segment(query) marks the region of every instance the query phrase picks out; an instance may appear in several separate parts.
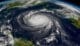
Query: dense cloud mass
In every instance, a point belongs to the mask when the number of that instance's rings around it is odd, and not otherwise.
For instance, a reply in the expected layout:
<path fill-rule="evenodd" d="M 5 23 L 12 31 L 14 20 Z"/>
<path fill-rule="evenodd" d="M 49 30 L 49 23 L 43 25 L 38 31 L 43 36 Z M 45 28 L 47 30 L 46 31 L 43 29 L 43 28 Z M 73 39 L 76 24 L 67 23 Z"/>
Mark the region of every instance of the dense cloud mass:
<path fill-rule="evenodd" d="M 0 10 L 0 35 L 1 33 L 0 40 L 0 46 L 14 46 L 15 42 L 16 37 L 17 38 L 21 38 L 31 40 L 33 42 L 34 46 L 80 46 L 80 42 L 79 38 L 80 40 L 79 34 L 80 36 L 80 29 L 71 24 L 70 20 L 69 19 L 73 18 L 74 15 L 74 19 L 78 20 L 80 14 L 78 10 L 77 10 L 73 8 L 67 6 L 69 5 L 61 5 L 63 4 L 59 5 L 58 3 L 52 3 L 51 1 L 49 2 L 42 2 L 38 4 L 34 5 L 30 4 L 30 6 L 26 4 L 25 5 L 21 4 L 21 6 L 16 6 L 15 4 L 13 8 L 13 6 L 11 7 L 7 6 L 9 7 L 5 7 L 3 6 Z M 66 6 L 68 7 L 65 7 Z"/>

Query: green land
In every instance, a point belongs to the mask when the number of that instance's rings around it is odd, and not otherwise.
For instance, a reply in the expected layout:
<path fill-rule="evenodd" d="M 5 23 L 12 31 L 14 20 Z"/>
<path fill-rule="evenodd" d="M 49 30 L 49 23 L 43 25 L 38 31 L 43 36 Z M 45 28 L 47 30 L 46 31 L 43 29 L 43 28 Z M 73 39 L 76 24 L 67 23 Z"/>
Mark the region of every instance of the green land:
<path fill-rule="evenodd" d="M 15 40 L 15 45 L 13 46 L 34 46 L 34 44 L 32 43 L 33 42 L 25 39 L 19 38 Z"/>

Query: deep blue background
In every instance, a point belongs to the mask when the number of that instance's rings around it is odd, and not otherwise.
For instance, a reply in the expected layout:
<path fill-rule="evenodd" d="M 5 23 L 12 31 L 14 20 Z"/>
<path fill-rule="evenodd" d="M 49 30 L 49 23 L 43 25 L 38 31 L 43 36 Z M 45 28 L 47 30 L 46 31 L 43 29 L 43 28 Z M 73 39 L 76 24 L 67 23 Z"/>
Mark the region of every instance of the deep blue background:
<path fill-rule="evenodd" d="M 4 1 L 6 0 L 0 0 L 0 2 Z"/>
<path fill-rule="evenodd" d="M 9 0 L 0 0 L 0 2 L 7 1 Z"/>
<path fill-rule="evenodd" d="M 80 6 L 80 0 L 60 0 L 62 1 L 70 3 L 75 5 Z"/>

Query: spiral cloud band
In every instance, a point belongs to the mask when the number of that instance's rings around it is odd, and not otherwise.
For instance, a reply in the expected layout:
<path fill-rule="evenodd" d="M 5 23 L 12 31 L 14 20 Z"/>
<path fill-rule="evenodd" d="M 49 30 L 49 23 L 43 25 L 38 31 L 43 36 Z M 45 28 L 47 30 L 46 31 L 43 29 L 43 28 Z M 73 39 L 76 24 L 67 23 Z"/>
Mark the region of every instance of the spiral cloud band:
<path fill-rule="evenodd" d="M 56 41 L 57 43 L 56 39 L 57 40 L 56 36 L 61 34 L 60 33 L 59 31 L 63 29 L 60 29 L 61 27 L 58 21 L 60 20 L 58 19 L 57 18 L 54 14 L 53 12 L 39 11 L 35 12 L 37 11 L 32 11 L 27 14 L 26 12 L 26 14 L 22 13 L 21 16 L 18 16 L 17 19 L 18 22 L 21 27 L 29 32 L 31 32 L 31 33 L 33 36 L 32 40 L 33 39 L 36 43 L 37 44 L 39 45 L 39 42 L 41 42 L 42 44 L 41 40 L 42 42 L 42 39 L 46 40 L 46 44 L 51 42 Z M 48 37 L 46 37 L 47 35 L 51 35 Z M 44 36 L 45 38 L 43 38 Z M 40 40 L 38 41 L 36 40 Z M 22 17 L 22 15 L 23 15 L 23 16 Z M 22 22 L 23 22 L 23 23 L 22 24 Z M 43 40 L 43 42 L 44 42 L 44 41 Z"/>
<path fill-rule="evenodd" d="M 80 39 L 79 34 L 80 34 L 78 29 L 74 26 L 75 24 L 79 24 L 80 23 L 75 23 L 78 22 L 78 21 L 75 20 L 78 20 L 80 18 L 79 16 L 80 14 L 78 10 L 74 8 L 63 3 L 58 2 L 57 4 L 55 1 L 55 0 L 52 2 L 52 0 L 44 0 L 46 1 L 42 0 L 44 1 L 40 0 L 32 0 L 30 1 L 28 0 L 24 2 L 20 2 L 22 3 L 17 5 L 20 5 L 18 6 L 14 3 L 10 4 L 9 3 L 7 7 L 5 6 L 6 7 L 1 7 L 0 12 L 0 20 L 1 18 L 0 23 L 0 46 L 4 46 L 8 45 L 9 46 L 13 46 L 15 45 L 15 41 L 18 41 L 19 39 L 23 39 L 23 42 L 27 40 L 30 40 L 33 42 L 34 46 L 78 46 L 80 44 L 80 40 L 78 39 Z M 76 25 L 78 28 L 79 26 Z M 23 46 L 24 42 L 22 45 Z M 17 1 L 16 3 L 18 3 Z M 74 24 L 73 26 L 73 22 Z M 26 40 L 24 40 L 25 38 Z M 76 21 L 76 22 L 75 22 L 74 21 Z"/>

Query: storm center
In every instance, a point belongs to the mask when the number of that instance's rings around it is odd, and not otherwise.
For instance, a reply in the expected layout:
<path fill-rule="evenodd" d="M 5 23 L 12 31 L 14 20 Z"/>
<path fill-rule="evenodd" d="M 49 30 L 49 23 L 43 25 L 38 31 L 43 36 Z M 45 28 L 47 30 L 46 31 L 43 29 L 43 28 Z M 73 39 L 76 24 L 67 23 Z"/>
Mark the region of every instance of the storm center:
<path fill-rule="evenodd" d="M 43 15 L 42 15 L 36 14 L 38 15 L 33 15 L 31 16 L 27 19 L 27 17 L 24 17 L 24 22 L 26 25 L 27 21 L 25 20 L 28 20 L 29 24 L 32 26 L 43 27 L 48 25 L 50 21 L 50 20 L 47 16 Z"/>

